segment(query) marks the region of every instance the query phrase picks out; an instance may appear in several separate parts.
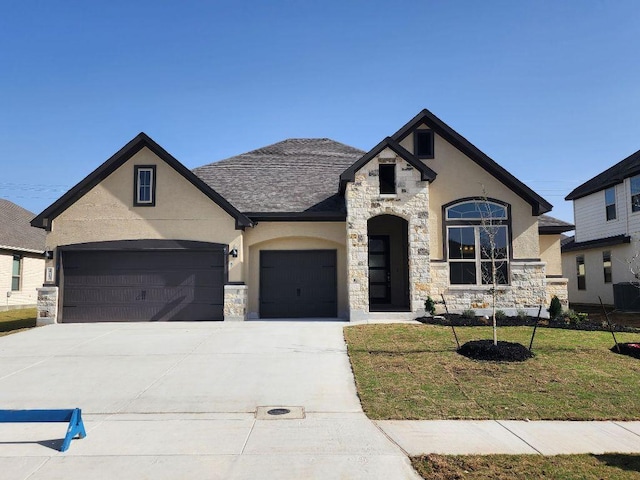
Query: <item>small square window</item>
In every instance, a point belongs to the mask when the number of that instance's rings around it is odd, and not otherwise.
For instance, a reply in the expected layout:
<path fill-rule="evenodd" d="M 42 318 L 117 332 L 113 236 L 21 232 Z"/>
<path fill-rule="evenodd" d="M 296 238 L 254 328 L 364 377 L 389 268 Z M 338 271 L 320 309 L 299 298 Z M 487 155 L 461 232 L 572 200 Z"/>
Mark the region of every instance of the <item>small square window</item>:
<path fill-rule="evenodd" d="M 134 206 L 155 206 L 155 191 L 156 177 L 155 179 L 156 168 L 154 164 L 149 166 L 135 166 L 134 187 Z"/>
<path fill-rule="evenodd" d="M 424 159 L 429 159 L 434 158 L 434 138 L 433 131 L 429 130 L 416 130 L 414 133 L 414 155 L 419 158 Z"/>
<path fill-rule="evenodd" d="M 396 179 L 395 164 L 380 164 L 379 167 L 379 178 L 380 194 L 396 194 Z"/>

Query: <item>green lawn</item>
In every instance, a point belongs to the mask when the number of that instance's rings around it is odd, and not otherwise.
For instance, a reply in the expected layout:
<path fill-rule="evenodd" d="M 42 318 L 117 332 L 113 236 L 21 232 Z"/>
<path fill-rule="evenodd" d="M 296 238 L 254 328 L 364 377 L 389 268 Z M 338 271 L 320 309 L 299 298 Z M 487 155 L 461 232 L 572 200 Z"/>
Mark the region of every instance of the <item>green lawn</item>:
<path fill-rule="evenodd" d="M 640 455 L 605 454 L 603 455 L 569 455 L 551 456 L 529 455 L 446 456 L 432 455 L 412 458 L 412 465 L 423 478 L 432 480 L 475 479 L 541 479 L 568 480 L 572 479 L 599 480 L 619 480 L 640 479 Z"/>
<path fill-rule="evenodd" d="M 365 411 L 371 419 L 494 419 L 623 420 L 640 419 L 640 360 L 610 352 L 613 341 L 610 333 L 539 328 L 534 345 L 535 357 L 522 363 L 482 362 L 471 360 L 456 353 L 456 346 L 450 327 L 404 324 L 346 326 L 345 336 L 360 398 Z M 503 327 L 498 330 L 499 339 L 528 345 L 532 329 L 528 327 Z M 491 329 L 487 327 L 462 327 L 457 329 L 461 344 L 470 340 L 491 338 Z M 617 333 L 619 342 L 640 341 L 640 333 Z"/>
<path fill-rule="evenodd" d="M 0 312 L 0 336 L 6 335 L 22 329 L 35 327 L 36 323 L 36 308 L 29 308 L 27 309 L 19 309 Z"/>

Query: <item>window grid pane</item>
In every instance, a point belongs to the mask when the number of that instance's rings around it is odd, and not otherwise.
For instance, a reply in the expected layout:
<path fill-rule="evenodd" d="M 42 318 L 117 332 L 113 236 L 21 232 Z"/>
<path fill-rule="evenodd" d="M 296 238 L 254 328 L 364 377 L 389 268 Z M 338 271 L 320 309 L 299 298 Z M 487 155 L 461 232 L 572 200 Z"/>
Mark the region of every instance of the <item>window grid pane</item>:
<path fill-rule="evenodd" d="M 494 203 L 479 201 L 475 201 L 473 202 L 467 202 L 450 207 L 447 210 L 447 219 L 474 219 L 478 220 L 485 219 L 507 219 L 506 207 Z"/>
<path fill-rule="evenodd" d="M 138 169 L 138 203 L 152 203 L 152 171 L 149 169 Z"/>

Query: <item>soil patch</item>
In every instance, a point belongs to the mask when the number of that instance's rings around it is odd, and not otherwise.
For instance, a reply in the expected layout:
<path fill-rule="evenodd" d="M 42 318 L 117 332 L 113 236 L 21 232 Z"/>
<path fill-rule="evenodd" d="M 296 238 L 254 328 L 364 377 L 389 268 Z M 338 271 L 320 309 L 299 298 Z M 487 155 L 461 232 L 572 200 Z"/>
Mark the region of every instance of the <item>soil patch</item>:
<path fill-rule="evenodd" d="M 618 347 L 615 345 L 610 349 L 612 352 L 630 356 L 636 358 L 640 359 L 640 343 L 618 343 Z M 619 351 L 617 350 L 619 346 Z"/>
<path fill-rule="evenodd" d="M 522 362 L 534 356 L 533 353 L 521 344 L 512 342 L 500 341 L 495 346 L 492 340 L 474 340 L 464 344 L 458 349 L 458 353 L 469 358 L 477 360 L 489 361 Z"/>
<path fill-rule="evenodd" d="M 587 319 L 573 323 L 562 320 L 540 319 L 538 325 L 540 327 L 568 329 L 574 330 L 597 331 L 609 331 L 610 329 L 606 321 L 589 317 Z M 422 323 L 447 326 L 489 326 L 493 323 L 491 318 L 487 319 L 480 317 L 471 318 L 462 316 L 458 314 L 448 314 L 450 315 L 432 317 L 428 316 L 417 318 L 416 320 Z M 536 322 L 536 317 L 517 317 L 508 316 L 497 320 L 498 327 L 507 326 L 534 326 Z M 627 332 L 640 333 L 640 328 L 617 324 L 613 324 L 612 327 L 615 332 Z"/>

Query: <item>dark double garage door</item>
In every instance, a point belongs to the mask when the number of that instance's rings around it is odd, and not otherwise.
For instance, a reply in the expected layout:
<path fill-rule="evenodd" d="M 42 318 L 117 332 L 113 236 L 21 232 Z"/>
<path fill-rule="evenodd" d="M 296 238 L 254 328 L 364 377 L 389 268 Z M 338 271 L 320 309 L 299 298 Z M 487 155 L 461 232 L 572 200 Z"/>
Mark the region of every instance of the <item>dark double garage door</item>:
<path fill-rule="evenodd" d="M 260 254 L 260 318 L 294 318 L 337 317 L 337 295 L 336 250 L 297 250 L 293 251 L 263 250 Z"/>
<path fill-rule="evenodd" d="M 147 243 L 121 242 L 70 247 L 61 251 L 63 310 L 62 322 L 70 322 L 208 320 L 222 320 L 224 288 L 226 277 L 226 246 L 196 242 L 162 241 L 147 241 Z"/>

